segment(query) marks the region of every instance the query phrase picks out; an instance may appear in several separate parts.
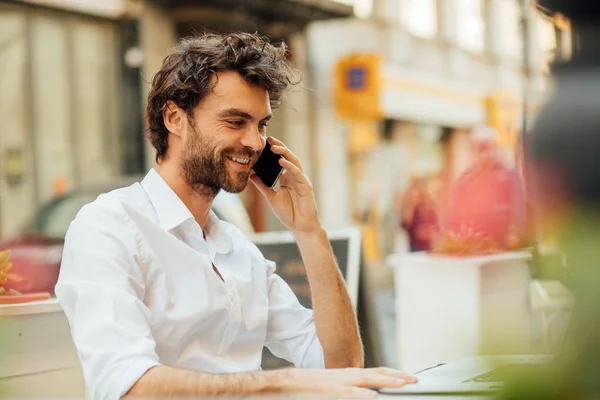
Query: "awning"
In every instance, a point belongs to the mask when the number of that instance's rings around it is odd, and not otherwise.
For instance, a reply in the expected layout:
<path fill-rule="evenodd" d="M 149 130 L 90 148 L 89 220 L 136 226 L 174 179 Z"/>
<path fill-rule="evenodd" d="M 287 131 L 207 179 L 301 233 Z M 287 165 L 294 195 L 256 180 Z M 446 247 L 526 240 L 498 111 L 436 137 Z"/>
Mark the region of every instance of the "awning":
<path fill-rule="evenodd" d="M 538 5 L 542 12 L 551 14 L 557 12 L 564 14 L 570 19 L 577 23 L 579 22 L 586 23 L 597 23 L 600 19 L 600 5 L 597 1 L 581 0 L 539 0 Z"/>
<path fill-rule="evenodd" d="M 246 31 L 256 31 L 274 37 L 283 37 L 290 33 L 302 29 L 308 22 L 337 18 L 346 18 L 353 15 L 353 7 L 340 1 L 328 0 L 153 0 L 170 13 L 182 35 L 206 29 L 221 31 L 241 30 Z"/>

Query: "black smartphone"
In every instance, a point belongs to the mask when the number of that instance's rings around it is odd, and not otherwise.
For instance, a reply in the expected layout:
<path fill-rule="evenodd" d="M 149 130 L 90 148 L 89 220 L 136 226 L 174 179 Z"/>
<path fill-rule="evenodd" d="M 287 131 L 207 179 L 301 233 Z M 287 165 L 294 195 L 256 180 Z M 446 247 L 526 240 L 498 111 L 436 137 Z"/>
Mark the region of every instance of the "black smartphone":
<path fill-rule="evenodd" d="M 267 140 L 265 147 L 262 152 L 261 155 L 255 164 L 253 169 L 256 174 L 267 187 L 273 188 L 275 185 L 284 168 L 279 163 L 279 161 L 282 156 L 272 152 L 270 143 Z"/>

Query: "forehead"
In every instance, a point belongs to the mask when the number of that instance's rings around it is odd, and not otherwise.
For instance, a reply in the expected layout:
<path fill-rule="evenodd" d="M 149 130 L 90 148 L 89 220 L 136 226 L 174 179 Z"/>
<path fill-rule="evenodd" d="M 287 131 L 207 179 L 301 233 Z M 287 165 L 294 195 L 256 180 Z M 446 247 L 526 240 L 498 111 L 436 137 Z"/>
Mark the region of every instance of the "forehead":
<path fill-rule="evenodd" d="M 271 110 L 268 92 L 263 88 L 248 82 L 237 72 L 229 71 L 217 73 L 211 77 L 210 85 L 215 87 L 198 104 L 199 109 L 216 111 L 227 108 L 234 108 L 242 110 L 248 113 L 257 119 L 261 119 L 270 114 Z"/>

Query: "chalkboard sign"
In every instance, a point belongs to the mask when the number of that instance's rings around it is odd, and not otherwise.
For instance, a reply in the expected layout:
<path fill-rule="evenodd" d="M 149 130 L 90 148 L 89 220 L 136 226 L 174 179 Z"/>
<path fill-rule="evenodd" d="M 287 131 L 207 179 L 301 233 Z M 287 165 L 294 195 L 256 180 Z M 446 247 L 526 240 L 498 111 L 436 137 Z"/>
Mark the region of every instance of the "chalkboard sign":
<path fill-rule="evenodd" d="M 251 235 L 250 239 L 259 249 L 266 259 L 273 261 L 277 264 L 276 273 L 285 280 L 297 297 L 299 301 L 304 307 L 312 308 L 310 289 L 301 256 L 293 237 L 290 232 L 266 232 L 258 234 Z M 361 251 L 361 232 L 359 228 L 352 227 L 343 229 L 326 231 L 342 274 L 345 280 L 351 302 L 356 309 L 358 298 Z M 291 364 L 274 356 L 265 348 L 263 352 L 262 369 L 272 369 L 285 367 Z"/>

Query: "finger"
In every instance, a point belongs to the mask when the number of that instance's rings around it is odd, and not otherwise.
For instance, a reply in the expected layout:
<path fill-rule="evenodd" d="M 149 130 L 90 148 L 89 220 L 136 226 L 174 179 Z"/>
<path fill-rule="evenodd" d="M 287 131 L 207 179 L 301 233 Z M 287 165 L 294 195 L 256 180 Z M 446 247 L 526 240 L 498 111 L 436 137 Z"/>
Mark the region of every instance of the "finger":
<path fill-rule="evenodd" d="M 282 154 L 284 157 L 289 159 L 297 165 L 301 170 L 303 169 L 300 161 L 298 157 L 281 141 L 273 137 L 269 137 L 268 140 L 271 145 L 273 150 L 273 146 L 278 147 L 285 149 L 289 152 L 290 156 L 291 157 L 287 157 L 286 155 Z M 284 150 L 279 150 L 282 151 Z"/>
<path fill-rule="evenodd" d="M 405 379 L 377 374 L 369 374 L 369 375 L 360 377 L 355 383 L 355 386 L 366 388 L 371 388 L 378 389 L 386 387 L 395 388 L 400 388 L 406 385 L 408 383 Z"/>
<path fill-rule="evenodd" d="M 282 155 L 283 157 L 287 159 L 293 163 L 299 168 L 302 170 L 302 166 L 300 161 L 298 157 L 288 148 L 284 146 L 275 145 L 271 147 L 271 150 L 276 154 Z"/>
<path fill-rule="evenodd" d="M 403 379 L 408 383 L 416 383 L 418 380 L 418 378 L 412 375 L 405 373 L 405 372 L 394 369 L 385 367 L 381 367 L 379 368 L 374 368 L 373 370 L 377 373 L 382 375 L 394 377 L 398 378 Z"/>
<path fill-rule="evenodd" d="M 273 197 L 276 193 L 274 190 L 266 186 L 260 179 L 257 174 L 252 174 L 249 178 L 249 179 L 264 197 L 270 202 Z"/>
<path fill-rule="evenodd" d="M 302 171 L 294 164 L 288 160 L 284 158 L 279 159 L 279 164 L 286 169 L 296 182 L 301 184 L 304 183 L 308 183 L 308 181 L 306 177 Z M 282 184 L 284 183 L 282 180 Z"/>
<path fill-rule="evenodd" d="M 267 139 L 271 145 L 285 146 L 285 144 L 281 141 L 280 140 L 275 138 L 271 136 Z"/>

